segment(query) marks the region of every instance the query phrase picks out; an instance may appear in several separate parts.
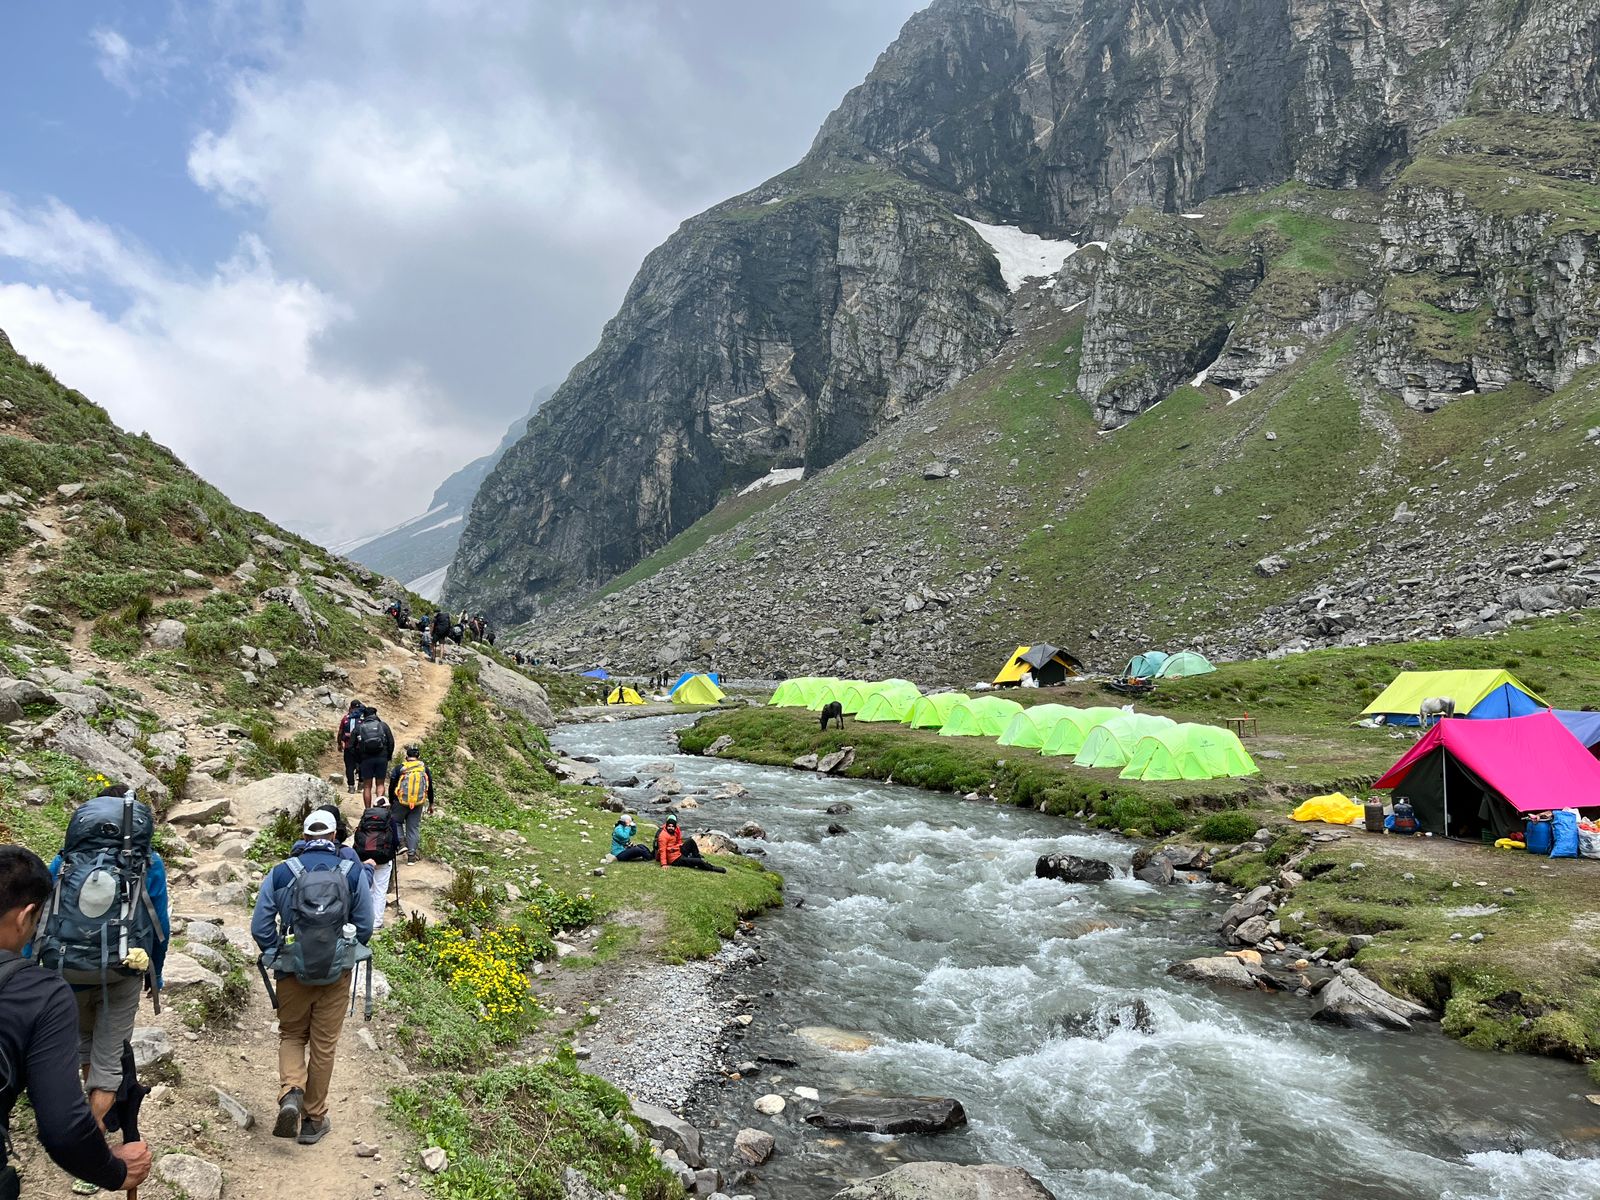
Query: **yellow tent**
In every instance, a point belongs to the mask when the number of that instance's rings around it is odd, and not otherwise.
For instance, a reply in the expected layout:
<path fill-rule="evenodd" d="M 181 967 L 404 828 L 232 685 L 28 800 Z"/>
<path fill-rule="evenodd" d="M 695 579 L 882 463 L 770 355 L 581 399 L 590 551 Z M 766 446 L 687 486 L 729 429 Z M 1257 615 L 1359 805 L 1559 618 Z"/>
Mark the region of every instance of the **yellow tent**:
<path fill-rule="evenodd" d="M 610 693 L 605 702 L 609 705 L 625 704 L 630 705 L 639 705 L 645 703 L 636 691 L 630 687 L 620 686 Z"/>
<path fill-rule="evenodd" d="M 1418 724 L 1420 708 L 1424 700 L 1450 697 L 1457 717 L 1498 718 L 1527 715 L 1549 706 L 1506 670 L 1490 669 L 1417 672 L 1402 672 L 1363 712 L 1363 716 L 1384 715 L 1388 724 Z"/>
<path fill-rule="evenodd" d="M 1020 645 L 992 682 L 997 686 L 1019 684 L 1027 673 L 1032 673 L 1036 682 L 1046 686 L 1060 683 L 1068 677 L 1082 673 L 1082 664 L 1068 652 L 1046 643 L 1032 645 Z"/>
<path fill-rule="evenodd" d="M 682 682 L 671 694 L 672 701 L 677 704 L 710 705 L 718 704 L 724 697 L 724 693 L 706 674 L 697 674 Z"/>

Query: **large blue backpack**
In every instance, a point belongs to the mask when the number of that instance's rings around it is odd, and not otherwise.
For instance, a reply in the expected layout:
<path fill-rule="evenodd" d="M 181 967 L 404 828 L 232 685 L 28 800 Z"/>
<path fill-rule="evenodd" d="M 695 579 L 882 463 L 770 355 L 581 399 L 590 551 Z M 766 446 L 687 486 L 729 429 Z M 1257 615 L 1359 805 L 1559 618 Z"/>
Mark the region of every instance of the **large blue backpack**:
<path fill-rule="evenodd" d="M 1579 835 L 1577 814 L 1570 810 L 1558 810 L 1553 813 L 1551 823 L 1552 844 L 1549 857 L 1556 858 L 1575 858 L 1579 856 Z"/>
<path fill-rule="evenodd" d="M 40 965 L 60 973 L 72 984 L 104 983 L 113 978 L 137 977 L 146 971 L 122 965 L 135 947 L 152 956 L 162 934 L 153 903 L 148 896 L 146 879 L 152 856 L 153 816 L 149 807 L 132 797 L 102 796 L 84 803 L 70 818 L 61 855 L 62 862 L 33 952 Z"/>

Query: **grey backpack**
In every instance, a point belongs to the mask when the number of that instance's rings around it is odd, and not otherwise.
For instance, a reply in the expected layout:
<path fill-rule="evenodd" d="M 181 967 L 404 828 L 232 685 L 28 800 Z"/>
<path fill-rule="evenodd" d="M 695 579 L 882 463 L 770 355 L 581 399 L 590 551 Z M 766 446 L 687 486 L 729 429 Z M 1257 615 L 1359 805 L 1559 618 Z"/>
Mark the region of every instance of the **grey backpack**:
<path fill-rule="evenodd" d="M 285 861 L 294 877 L 287 891 L 287 901 L 281 914 L 281 943 L 272 965 L 276 972 L 295 976 L 303 985 L 318 986 L 334 983 L 355 964 L 356 941 L 353 935 L 347 937 L 344 929 L 352 923 L 352 900 L 348 877 L 355 864 L 342 858 L 336 867 L 310 869 L 297 857 Z"/>

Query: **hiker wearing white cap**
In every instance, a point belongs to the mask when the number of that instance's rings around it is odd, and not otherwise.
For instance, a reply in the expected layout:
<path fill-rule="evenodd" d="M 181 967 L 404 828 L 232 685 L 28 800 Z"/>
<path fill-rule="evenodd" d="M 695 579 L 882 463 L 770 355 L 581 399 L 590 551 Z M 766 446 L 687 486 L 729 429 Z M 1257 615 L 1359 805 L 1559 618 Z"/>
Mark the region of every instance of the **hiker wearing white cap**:
<path fill-rule="evenodd" d="M 632 842 L 636 834 L 636 821 L 630 814 L 623 814 L 618 820 L 612 832 L 610 854 L 615 862 L 651 861 L 653 856 L 649 847 Z"/>
<path fill-rule="evenodd" d="M 350 992 L 351 929 L 355 940 L 365 946 L 373 931 L 373 913 L 368 870 L 338 853 L 335 818 L 327 809 L 314 809 L 303 821 L 304 840 L 292 856 L 275 867 L 262 882 L 250 930 L 275 974 L 279 1022 L 280 1109 L 272 1133 L 308 1146 L 321 1140 L 332 1126 L 327 1112 L 333 1062 Z"/>

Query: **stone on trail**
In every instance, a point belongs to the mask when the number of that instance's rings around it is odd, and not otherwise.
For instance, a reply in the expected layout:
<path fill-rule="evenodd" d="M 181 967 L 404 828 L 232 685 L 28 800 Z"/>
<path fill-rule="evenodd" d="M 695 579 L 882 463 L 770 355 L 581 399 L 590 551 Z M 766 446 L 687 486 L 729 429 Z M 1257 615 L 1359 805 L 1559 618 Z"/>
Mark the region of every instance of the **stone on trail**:
<path fill-rule="evenodd" d="M 808 1123 L 821 1128 L 881 1134 L 929 1134 L 946 1132 L 966 1124 L 966 1115 L 960 1101 L 942 1097 L 884 1097 L 860 1095 L 843 1097 L 832 1101 L 805 1118 Z"/>
<path fill-rule="evenodd" d="M 151 647 L 158 650 L 175 650 L 184 648 L 187 628 L 184 622 L 171 618 L 161 620 L 150 633 L 149 640 Z"/>
<path fill-rule="evenodd" d="M 166 814 L 165 819 L 169 824 L 182 826 L 209 824 L 230 813 L 231 804 L 226 798 L 215 800 L 182 804 L 176 806 Z"/>
<path fill-rule="evenodd" d="M 212 922 L 199 920 L 188 923 L 184 936 L 190 941 L 209 946 L 217 946 L 226 944 L 227 938 L 221 926 Z"/>
<path fill-rule="evenodd" d="M 172 1058 L 174 1050 L 171 1040 L 165 1029 L 158 1027 L 136 1027 L 129 1038 L 134 1054 L 136 1068 L 141 1071 L 168 1061 Z"/>
<path fill-rule="evenodd" d="M 43 747 L 76 759 L 90 769 L 135 788 L 142 797 L 160 802 L 169 795 L 167 787 L 146 770 L 141 763 L 87 723 L 83 716 L 75 712 L 62 711 L 49 718 L 39 726 L 33 738 Z"/>
<path fill-rule="evenodd" d="M 244 828 L 258 829 L 270 824 L 279 813 L 289 813 L 297 816 L 304 811 L 334 799 L 334 795 L 327 784 L 317 775 L 299 773 L 274 775 L 251 783 L 236 791 L 233 798 L 233 814 Z"/>
<path fill-rule="evenodd" d="M 1392 994 L 1354 968 L 1343 967 L 1320 993 L 1320 1006 L 1312 1015 L 1312 1020 L 1370 1030 L 1410 1030 L 1414 1021 L 1432 1018 L 1433 1014 L 1426 1008 Z"/>
<path fill-rule="evenodd" d="M 769 1133 L 760 1130 L 745 1128 L 737 1133 L 734 1143 L 736 1151 L 742 1160 L 752 1165 L 760 1165 L 770 1158 L 775 1148 L 775 1138 Z"/>
<path fill-rule="evenodd" d="M 1062 853 L 1043 855 L 1037 860 L 1035 874 L 1037 878 L 1050 879 L 1071 883 L 1102 882 L 1113 878 L 1114 871 L 1110 863 Z"/>
<path fill-rule="evenodd" d="M 700 1133 L 695 1127 L 665 1108 L 635 1100 L 632 1103 L 632 1114 L 647 1126 L 652 1136 L 672 1150 L 689 1166 L 696 1167 L 703 1165 Z"/>
<path fill-rule="evenodd" d="M 869 1179 L 835 1194 L 832 1200 L 1056 1200 L 1056 1196 L 1022 1168 L 989 1164 L 969 1165 L 925 1161 L 904 1164 L 883 1175 Z"/>
<path fill-rule="evenodd" d="M 221 1089 L 213 1086 L 212 1090 L 215 1095 L 219 1112 L 230 1120 L 240 1131 L 248 1131 L 255 1126 L 255 1116 L 240 1101 Z"/>
<path fill-rule="evenodd" d="M 220 1200 L 223 1180 L 222 1171 L 217 1165 L 195 1156 L 184 1154 L 167 1154 L 160 1159 L 156 1166 L 156 1174 L 165 1182 L 181 1192 L 189 1200 Z"/>
<path fill-rule="evenodd" d="M 422 1165 L 431 1173 L 436 1175 L 442 1173 L 449 1165 L 449 1160 L 446 1151 L 438 1147 L 429 1147 L 423 1151 L 421 1157 Z"/>
<path fill-rule="evenodd" d="M 781 1114 L 786 1107 L 786 1102 L 783 1097 L 776 1094 L 767 1094 L 757 1099 L 754 1104 L 755 1110 L 766 1116 L 775 1116 Z"/>
<path fill-rule="evenodd" d="M 167 956 L 163 972 L 163 981 L 165 990 L 174 992 L 195 986 L 203 986 L 221 989 L 224 981 L 216 973 L 203 967 L 192 958 L 182 953 L 172 953 Z"/>

